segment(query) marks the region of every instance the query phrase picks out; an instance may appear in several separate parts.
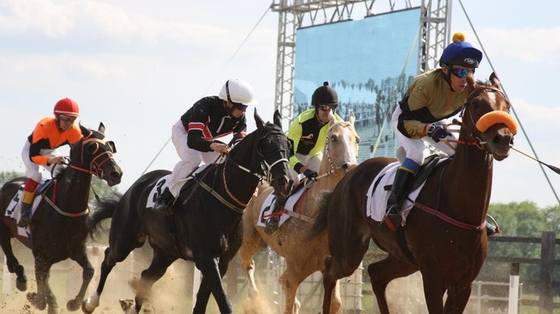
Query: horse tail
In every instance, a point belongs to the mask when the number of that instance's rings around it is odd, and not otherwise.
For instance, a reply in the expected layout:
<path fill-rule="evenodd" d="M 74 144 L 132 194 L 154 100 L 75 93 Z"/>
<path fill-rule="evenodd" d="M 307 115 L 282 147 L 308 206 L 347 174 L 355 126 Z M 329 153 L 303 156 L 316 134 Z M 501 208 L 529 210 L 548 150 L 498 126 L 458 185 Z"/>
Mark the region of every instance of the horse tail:
<path fill-rule="evenodd" d="M 120 200 L 121 196 L 120 193 L 117 197 L 109 199 L 100 199 L 96 201 L 95 206 L 95 210 L 89 215 L 88 224 L 88 228 L 90 235 L 92 239 L 99 233 L 101 232 L 101 222 L 106 219 L 112 218 L 115 211 Z"/>
<path fill-rule="evenodd" d="M 333 192 L 323 192 L 322 197 L 319 203 L 318 212 L 315 222 L 309 232 L 307 238 L 309 241 L 314 239 L 324 233 L 327 228 L 328 218 L 328 208 L 330 204 L 332 198 Z"/>

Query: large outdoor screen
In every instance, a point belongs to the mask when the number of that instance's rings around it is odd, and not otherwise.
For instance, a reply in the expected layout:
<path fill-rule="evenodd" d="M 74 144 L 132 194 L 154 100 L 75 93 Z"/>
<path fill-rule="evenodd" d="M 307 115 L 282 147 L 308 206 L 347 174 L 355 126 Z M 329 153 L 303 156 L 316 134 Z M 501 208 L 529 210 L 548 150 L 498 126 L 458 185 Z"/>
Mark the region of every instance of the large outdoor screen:
<path fill-rule="evenodd" d="M 383 156 L 394 157 L 396 148 L 395 138 L 391 130 L 390 123 L 391 116 L 411 81 L 418 73 L 418 48 L 421 19 L 421 8 L 415 8 L 377 15 L 358 20 L 340 22 L 298 29 L 296 35 L 293 117 L 297 116 L 301 111 L 311 108 L 311 97 L 314 90 L 326 81 L 337 91 L 339 98 L 339 105 L 336 111 L 346 121 L 349 113 L 352 109 L 357 117 L 356 128 L 362 140 L 360 144 L 360 161 L 373 156 Z"/>

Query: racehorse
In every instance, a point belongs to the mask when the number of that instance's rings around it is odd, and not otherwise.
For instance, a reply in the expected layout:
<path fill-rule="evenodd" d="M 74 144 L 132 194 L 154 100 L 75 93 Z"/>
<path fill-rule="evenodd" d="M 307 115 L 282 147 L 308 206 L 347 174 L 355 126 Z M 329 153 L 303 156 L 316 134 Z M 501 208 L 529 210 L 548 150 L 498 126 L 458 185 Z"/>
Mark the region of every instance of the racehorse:
<path fill-rule="evenodd" d="M 32 218 L 32 223 L 29 228 L 29 238 L 18 234 L 16 220 L 5 216 L 0 225 L 0 244 L 6 257 L 8 270 L 17 275 L 17 288 L 22 291 L 27 290 L 27 278 L 22 267 L 14 255 L 11 245 L 11 238 L 16 238 L 32 251 L 35 263 L 35 276 L 37 283 L 37 293 L 28 293 L 27 297 L 33 306 L 40 310 L 44 310 L 48 304 L 48 313 L 56 313 L 60 311 L 56 298 L 49 285 L 50 270 L 52 265 L 69 258 L 78 263 L 82 268 L 82 284 L 75 298 L 67 302 L 67 310 L 74 311 L 79 310 L 89 283 L 93 277 L 94 271 L 86 253 L 86 240 L 88 235 L 87 222 L 89 215 L 88 203 L 92 174 L 106 181 L 110 187 L 120 183 L 122 175 L 121 169 L 114 159 L 115 147 L 114 142 L 105 140 L 105 126 L 101 123 L 97 132 L 80 125 L 83 138 L 77 142 L 71 144 L 68 168 L 46 189 L 40 192 L 41 200 Z M 21 185 L 25 183 L 26 178 L 15 178 L 3 185 L 0 191 L 0 207 L 5 214 L 9 203 Z"/>
<path fill-rule="evenodd" d="M 113 212 L 109 242 L 101 268 L 100 280 L 95 293 L 83 303 L 82 310 L 86 313 L 92 313 L 98 305 L 108 275 L 117 262 L 123 261 L 133 249 L 143 245 L 147 235 L 153 250 L 153 258 L 148 269 L 143 271 L 140 279 L 136 284 L 137 291 L 134 307 L 131 301 L 121 303 L 126 313 L 139 313 L 143 303 L 154 282 L 161 278 L 169 266 L 178 258 L 193 261 L 202 274 L 202 280 L 198 291 L 193 313 L 204 313 L 211 293 L 214 297 L 221 313 L 232 313 L 232 306 L 223 288 L 221 278 L 225 275 L 230 261 L 238 251 L 242 240 L 242 215 L 259 182 L 271 176 L 271 184 L 279 195 L 288 195 L 294 182 L 290 180 L 288 162 L 291 146 L 281 127 L 281 115 L 276 111 L 273 123 L 265 123 L 255 111 L 256 130 L 249 134 L 235 145 L 222 163 L 209 164 L 204 171 L 186 183 L 173 206 L 173 216 L 164 215 L 146 207 L 149 194 L 160 178 L 170 171 L 158 170 L 145 174 L 136 181 L 118 202 L 103 205 L 100 211 Z M 105 218 L 101 216 L 93 225 Z"/>
<path fill-rule="evenodd" d="M 325 261 L 323 313 L 329 313 L 331 294 L 337 279 L 348 276 L 357 268 L 362 260 L 371 239 L 383 250 L 388 253 L 388 257 L 369 265 L 368 270 L 372 287 L 381 313 L 390 313 L 385 293 L 388 283 L 397 278 L 407 276 L 417 271 L 421 271 L 426 302 L 429 313 L 463 313 L 470 296 L 472 283 L 479 272 L 486 257 L 488 240 L 485 228 L 485 219 L 491 195 L 493 159 L 500 161 L 508 157 L 517 127 L 515 120 L 509 115 L 510 103 L 500 88 L 500 83 L 494 72 L 486 83 L 476 82 L 469 76 L 467 80 L 470 93 L 461 111 L 462 120 L 459 138 L 454 156 L 439 163 L 427 179 L 406 220 L 406 225 L 395 232 L 382 233 L 379 228 L 379 222 L 368 218 L 365 211 L 367 192 L 378 173 L 396 159 L 384 158 L 373 158 L 363 162 L 341 180 L 328 200 L 321 205 L 321 212 L 310 235 L 328 229 L 330 255 Z M 447 298 L 444 304 L 443 297 L 446 292 Z"/>
<path fill-rule="evenodd" d="M 310 242 L 306 242 L 306 236 L 313 224 L 313 220 L 318 210 L 318 202 L 325 191 L 331 192 L 346 173 L 357 166 L 359 137 L 354 128 L 355 115 L 352 111 L 348 121 L 335 122 L 334 116 L 330 116 L 331 126 L 328 131 L 317 181 L 307 189 L 296 204 L 292 217 L 284 222 L 277 231 L 270 235 L 265 232 L 263 227 L 257 225 L 261 217 L 261 209 L 266 199 L 274 191 L 270 187 L 263 189 L 249 204 L 243 218 L 244 228 L 242 245 L 239 252 L 242 262 L 242 267 L 247 273 L 250 285 L 249 290 L 249 296 L 253 298 L 260 293 L 255 283 L 254 272 L 255 264 L 252 258 L 257 250 L 268 246 L 286 259 L 286 269 L 279 279 L 280 284 L 285 295 L 285 305 L 284 314 L 299 313 L 300 304 L 296 297 L 297 289 L 303 280 L 316 271 L 324 271 L 324 258 L 328 255 L 327 232 Z M 341 301 L 338 295 L 333 299 L 334 307 L 333 314 L 340 307 Z M 303 250 L 301 245 L 305 245 L 307 249 Z"/>

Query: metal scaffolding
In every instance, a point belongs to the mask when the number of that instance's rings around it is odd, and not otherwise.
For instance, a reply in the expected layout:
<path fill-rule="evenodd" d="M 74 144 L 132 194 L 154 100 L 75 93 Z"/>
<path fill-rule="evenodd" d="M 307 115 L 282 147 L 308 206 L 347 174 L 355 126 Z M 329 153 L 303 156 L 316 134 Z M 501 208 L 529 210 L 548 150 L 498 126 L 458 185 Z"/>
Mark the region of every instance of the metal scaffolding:
<path fill-rule="evenodd" d="M 288 126 L 292 119 L 292 112 L 294 77 L 294 71 L 296 30 L 299 28 L 333 23 L 371 16 L 421 6 L 422 18 L 419 37 L 419 50 L 417 55 L 419 67 L 418 73 L 428 70 L 437 66 L 439 57 L 450 37 L 449 27 L 451 18 L 451 0 L 421 0 L 421 4 L 414 5 L 412 0 L 387 0 L 381 1 L 377 0 L 273 0 L 271 10 L 278 13 L 277 60 L 275 86 L 275 109 L 282 113 L 283 125 Z"/>

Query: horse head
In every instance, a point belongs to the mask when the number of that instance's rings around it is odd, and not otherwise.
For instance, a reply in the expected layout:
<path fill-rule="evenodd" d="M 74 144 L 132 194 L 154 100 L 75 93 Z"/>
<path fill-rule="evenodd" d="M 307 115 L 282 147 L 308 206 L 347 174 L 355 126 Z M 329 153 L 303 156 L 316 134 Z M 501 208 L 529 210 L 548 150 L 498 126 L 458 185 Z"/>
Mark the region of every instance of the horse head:
<path fill-rule="evenodd" d="M 97 176 L 101 179 L 105 180 L 110 187 L 121 183 L 122 171 L 120 167 L 113 158 L 113 154 L 117 152 L 114 142 L 105 140 L 105 134 L 104 136 L 105 126 L 101 122 L 97 130 L 92 130 L 80 125 L 80 127 L 83 137 L 80 141 L 72 144 L 72 146 L 69 166 L 75 169 L 89 173 Z"/>
<path fill-rule="evenodd" d="M 352 110 L 349 115 L 349 121 L 336 121 L 333 113 L 329 114 L 329 118 L 331 126 L 328 131 L 326 141 L 323 157 L 323 160 L 327 161 L 331 170 L 341 170 L 345 174 L 354 168 L 358 165 L 358 151 L 360 138 L 354 127 L 354 123 L 356 118 L 354 113 Z M 321 169 L 321 173 L 324 171 L 327 169 Z"/>
<path fill-rule="evenodd" d="M 274 188 L 276 195 L 283 196 L 287 196 L 291 191 L 293 184 L 290 174 L 290 170 L 288 162 L 290 156 L 291 144 L 282 129 L 281 116 L 279 112 L 275 110 L 274 117 L 274 123 L 265 123 L 255 109 L 254 116 L 257 125 L 256 136 L 257 136 L 255 154 L 253 160 L 261 161 L 260 173 L 268 176 L 268 181 Z"/>
<path fill-rule="evenodd" d="M 493 72 L 489 79 L 489 83 L 476 82 L 470 75 L 467 80 L 471 92 L 463 109 L 462 114 L 463 118 L 461 130 L 461 136 L 469 142 L 473 142 L 483 149 L 495 159 L 500 161 L 508 157 L 510 148 L 512 146 L 514 136 L 517 132 L 517 123 L 510 114 L 511 104 L 501 89 L 501 83 Z"/>

